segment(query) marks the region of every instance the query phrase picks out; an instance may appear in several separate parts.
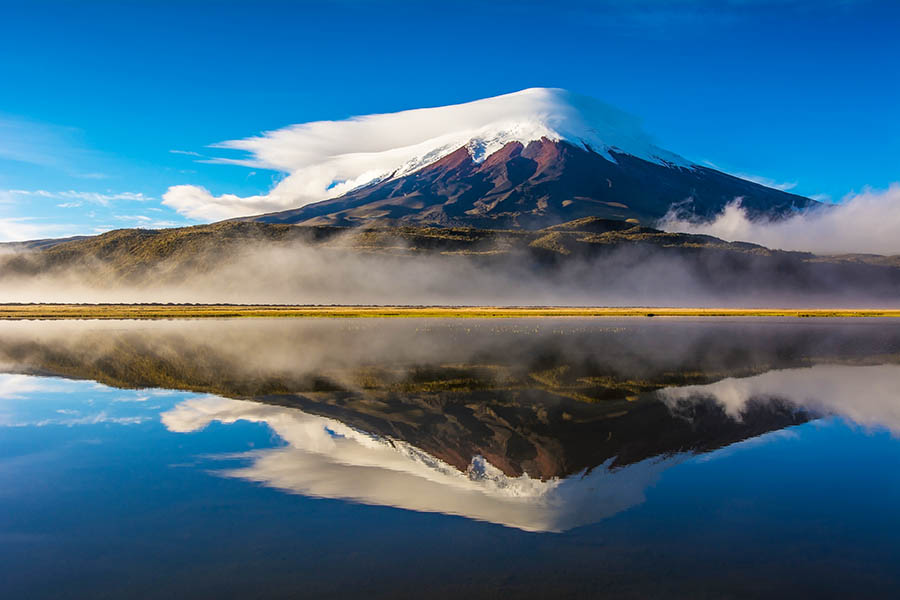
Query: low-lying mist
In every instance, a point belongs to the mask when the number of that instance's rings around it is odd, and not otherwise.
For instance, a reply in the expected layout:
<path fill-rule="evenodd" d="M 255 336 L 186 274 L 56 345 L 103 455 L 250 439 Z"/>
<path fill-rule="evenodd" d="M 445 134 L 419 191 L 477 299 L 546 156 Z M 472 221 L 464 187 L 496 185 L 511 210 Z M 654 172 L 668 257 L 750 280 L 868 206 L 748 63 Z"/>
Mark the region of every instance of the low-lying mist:
<path fill-rule="evenodd" d="M 846 199 L 842 203 L 808 210 L 782 220 L 753 219 L 742 207 L 739 199 L 729 204 L 717 218 L 711 221 L 697 220 L 671 211 L 659 226 L 667 231 L 712 235 L 725 240 L 753 242 L 771 248 L 811 252 L 828 255 L 862 253 L 889 255 L 900 255 L 900 184 L 896 183 L 882 192 L 869 190 Z"/>
<path fill-rule="evenodd" d="M 87 303 L 249 303 L 298 304 L 660 306 L 815 306 L 890 307 L 900 305 L 900 269 L 859 263 L 813 261 L 814 257 L 749 248 L 738 251 L 679 242 L 673 246 L 624 243 L 583 254 L 539 252 L 529 247 L 507 249 L 492 247 L 483 251 L 445 252 L 402 245 L 374 249 L 300 241 L 285 242 L 216 240 L 189 252 L 140 258 L 123 251 L 117 254 L 32 251 L 8 251 L 0 257 L 0 302 Z"/>

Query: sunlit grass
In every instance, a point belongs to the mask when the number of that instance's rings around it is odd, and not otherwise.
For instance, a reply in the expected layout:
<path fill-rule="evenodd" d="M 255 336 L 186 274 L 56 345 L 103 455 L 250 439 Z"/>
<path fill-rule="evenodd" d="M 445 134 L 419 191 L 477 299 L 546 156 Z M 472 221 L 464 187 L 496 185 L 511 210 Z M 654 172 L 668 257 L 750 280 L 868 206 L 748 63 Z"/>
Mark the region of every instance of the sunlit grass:
<path fill-rule="evenodd" d="M 535 317 L 817 317 L 900 317 L 900 309 L 789 309 L 614 307 L 552 307 L 434 306 L 296 306 L 274 305 L 193 305 L 163 304 L 0 304 L 0 319 L 161 319 L 184 318 L 389 318 L 512 318 Z"/>

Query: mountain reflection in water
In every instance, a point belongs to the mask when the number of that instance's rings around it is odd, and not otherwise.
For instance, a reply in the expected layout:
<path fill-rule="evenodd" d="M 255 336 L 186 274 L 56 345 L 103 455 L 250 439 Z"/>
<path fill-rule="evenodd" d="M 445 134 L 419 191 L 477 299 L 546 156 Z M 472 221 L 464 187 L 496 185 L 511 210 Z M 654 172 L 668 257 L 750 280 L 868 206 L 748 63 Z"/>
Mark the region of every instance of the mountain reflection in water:
<path fill-rule="evenodd" d="M 311 496 L 344 499 L 411 510 L 452 514 L 532 531 L 560 531 L 600 520 L 643 501 L 645 489 L 654 482 L 661 471 L 680 461 L 680 455 L 654 458 L 612 470 L 605 463 L 590 471 L 563 478 L 533 479 L 527 473 L 516 477 L 507 475 L 480 456 L 474 456 L 465 470 L 461 470 L 404 441 L 367 434 L 333 419 L 307 414 L 300 410 L 216 397 L 207 397 L 184 402 L 162 416 L 163 422 L 172 432 L 193 432 L 214 421 L 229 423 L 240 420 L 266 423 L 287 445 L 282 447 L 251 452 L 245 455 L 252 463 L 248 466 L 227 471 L 222 474 L 257 482 L 290 492 Z"/>

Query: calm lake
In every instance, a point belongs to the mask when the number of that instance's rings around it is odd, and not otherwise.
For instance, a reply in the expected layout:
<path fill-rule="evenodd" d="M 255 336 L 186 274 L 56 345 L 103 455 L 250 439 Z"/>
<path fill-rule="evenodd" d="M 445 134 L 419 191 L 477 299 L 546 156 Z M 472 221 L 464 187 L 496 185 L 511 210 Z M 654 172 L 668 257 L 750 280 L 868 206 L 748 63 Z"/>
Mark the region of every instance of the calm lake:
<path fill-rule="evenodd" d="M 553 319 L 337 319 L 0 322 L 0 598 L 643 598 L 900 597 L 900 319 Z"/>

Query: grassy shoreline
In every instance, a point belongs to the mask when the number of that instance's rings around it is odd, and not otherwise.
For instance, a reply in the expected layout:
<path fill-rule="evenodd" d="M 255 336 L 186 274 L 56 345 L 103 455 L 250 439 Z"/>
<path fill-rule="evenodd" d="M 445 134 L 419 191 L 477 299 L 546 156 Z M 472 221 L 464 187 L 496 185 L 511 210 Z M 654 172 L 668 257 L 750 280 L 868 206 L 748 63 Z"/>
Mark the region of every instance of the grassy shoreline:
<path fill-rule="evenodd" d="M 182 304 L 0 304 L 0 320 L 101 319 L 247 318 L 511 318 L 534 317 L 807 317 L 820 318 L 887 317 L 900 318 L 900 309 L 791 309 L 630 307 L 561 307 L 423 306 L 300 306 L 278 305 L 204 305 Z"/>

